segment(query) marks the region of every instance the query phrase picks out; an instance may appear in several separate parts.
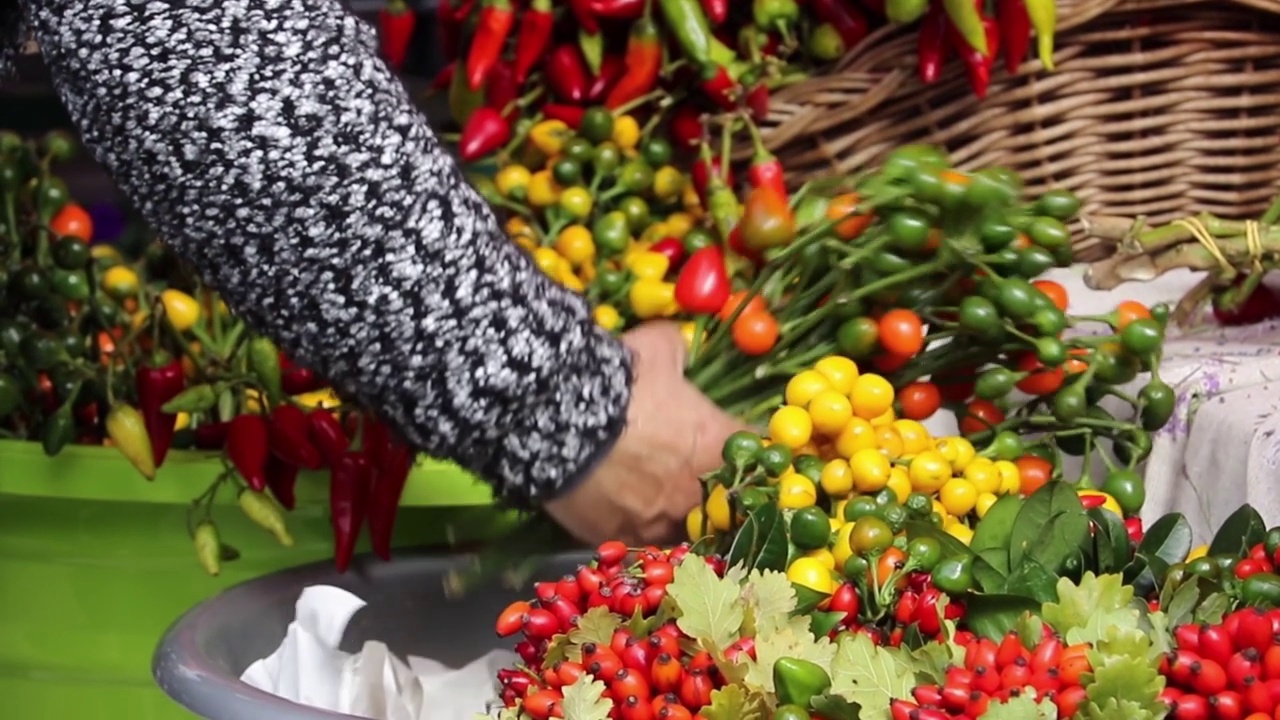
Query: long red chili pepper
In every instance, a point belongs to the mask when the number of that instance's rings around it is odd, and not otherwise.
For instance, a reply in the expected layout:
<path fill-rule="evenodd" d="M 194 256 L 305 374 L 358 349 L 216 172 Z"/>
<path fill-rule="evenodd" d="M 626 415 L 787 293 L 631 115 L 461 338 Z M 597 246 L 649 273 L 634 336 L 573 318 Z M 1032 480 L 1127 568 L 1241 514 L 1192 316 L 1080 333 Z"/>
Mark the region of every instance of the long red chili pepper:
<path fill-rule="evenodd" d="M 308 412 L 308 428 L 309 438 L 328 464 L 332 466 L 349 450 L 350 442 L 341 423 L 330 411 L 322 409 L 316 409 Z"/>
<path fill-rule="evenodd" d="M 203 423 L 194 429 L 194 444 L 198 449 L 207 450 L 215 450 L 223 448 L 226 443 L 228 432 L 228 423 L 223 422 Z"/>
<path fill-rule="evenodd" d="M 330 514 L 334 537 L 335 566 L 339 573 L 345 572 L 349 566 L 360 531 L 366 518 L 372 471 L 372 465 L 368 457 L 361 451 L 349 451 L 343 455 L 330 471 Z"/>
<path fill-rule="evenodd" d="M 570 129 L 577 130 L 580 126 L 585 114 L 585 108 L 578 106 L 553 103 L 549 103 L 542 106 L 542 113 L 546 119 L 554 120 L 558 120 L 565 123 Z"/>
<path fill-rule="evenodd" d="M 257 413 L 247 413 L 236 416 L 229 424 L 227 435 L 227 454 L 234 468 L 242 477 L 251 489 L 260 492 L 266 488 L 267 482 L 265 471 L 269 454 L 269 430 L 267 420 Z"/>
<path fill-rule="evenodd" d="M 921 81 L 926 84 L 933 84 L 940 77 L 949 47 L 948 34 L 950 23 L 946 14 L 939 4 L 933 2 L 922 19 L 918 35 L 918 68 Z"/>
<path fill-rule="evenodd" d="M 622 58 L 614 53 L 603 56 L 600 72 L 592 80 L 588 92 L 588 100 L 593 103 L 603 101 L 607 95 L 613 91 L 626 71 L 626 67 Z"/>
<path fill-rule="evenodd" d="M 692 149 L 700 144 L 704 130 L 701 121 L 701 112 L 696 105 L 687 102 L 676 107 L 672 114 L 670 121 L 670 134 L 676 145 Z"/>
<path fill-rule="evenodd" d="M 626 71 L 605 100 L 606 107 L 614 109 L 645 95 L 655 87 L 660 74 L 662 63 L 662 48 L 656 23 L 650 17 L 642 17 L 634 22 L 631 28 L 626 51 Z"/>
<path fill-rule="evenodd" d="M 590 7 L 592 14 L 598 18 L 622 20 L 634 20 L 639 18 L 644 14 L 644 10 L 648 0 L 591 0 Z"/>
<path fill-rule="evenodd" d="M 1026 57 L 1031 46 L 1032 29 L 1030 17 L 1024 0 L 997 0 L 997 17 L 1006 71 L 1010 74 L 1015 74 Z"/>
<path fill-rule="evenodd" d="M 293 510 L 296 506 L 296 482 L 300 468 L 273 454 L 268 460 L 265 472 L 268 488 L 277 501 L 287 510 Z"/>
<path fill-rule="evenodd" d="M 319 388 L 322 384 L 313 371 L 307 368 L 296 365 L 284 354 L 279 353 L 279 363 L 282 373 L 281 383 L 283 391 L 287 394 L 294 395 L 310 392 Z"/>
<path fill-rule="evenodd" d="M 700 4 L 704 13 L 712 26 L 717 26 L 723 23 L 727 20 L 729 11 L 729 0 L 701 0 Z"/>
<path fill-rule="evenodd" d="M 589 75 L 580 51 L 576 45 L 566 43 L 557 46 L 546 58 L 545 67 L 546 80 L 552 92 L 561 99 L 573 103 L 579 103 L 586 100 L 590 87 Z"/>
<path fill-rule="evenodd" d="M 509 0 L 483 0 L 477 26 L 468 55 L 466 67 L 468 84 L 472 90 L 478 90 L 484 86 L 490 73 L 499 60 L 508 37 L 514 26 L 514 12 Z"/>
<path fill-rule="evenodd" d="M 452 61 L 441 68 L 432 80 L 431 85 L 431 90 L 437 92 L 444 91 L 448 89 L 452 82 L 457 65 L 456 61 Z"/>
<path fill-rule="evenodd" d="M 698 250 L 691 255 L 684 265 L 676 281 L 674 293 L 677 304 L 688 312 L 699 315 L 713 315 L 723 308 L 731 293 L 731 288 L 723 253 L 719 247 L 712 245 Z"/>
<path fill-rule="evenodd" d="M 310 440 L 310 424 L 306 412 L 296 406 L 289 404 L 282 404 L 273 409 L 270 416 L 269 443 L 273 454 L 293 465 L 314 470 L 324 466 L 324 457 L 318 448 Z"/>
<path fill-rule="evenodd" d="M 415 454 L 407 445 L 393 440 L 382 458 L 375 458 L 376 470 L 368 512 L 368 522 L 373 550 L 376 555 L 384 560 L 390 560 L 392 536 L 400 500 L 413 464 Z"/>
<path fill-rule="evenodd" d="M 464 126 L 459 145 L 460 156 L 464 162 L 472 162 L 488 155 L 503 147 L 511 138 L 511 126 L 499 111 L 491 107 L 482 107 L 475 111 Z"/>
<path fill-rule="evenodd" d="M 729 73 L 725 66 L 712 64 L 703 69 L 701 76 L 701 87 L 705 95 L 723 110 L 732 110 L 736 108 L 736 95 L 739 86 Z"/>
<path fill-rule="evenodd" d="M 594 13 L 591 0 L 568 0 L 567 3 L 578 25 L 582 31 L 588 34 L 594 34 L 598 33 L 600 29 L 598 21 Z"/>
<path fill-rule="evenodd" d="M 987 52 L 984 53 L 970 46 L 962 34 L 953 25 L 949 29 L 949 38 L 951 46 L 956 49 L 965 66 L 968 79 L 974 94 L 980 99 L 985 99 L 990 83 L 995 54 L 999 51 L 999 29 L 994 21 L 984 17 L 981 21 L 986 37 Z"/>
<path fill-rule="evenodd" d="M 392 445 L 392 439 L 389 429 L 376 418 L 371 416 L 366 416 L 363 420 L 363 428 L 361 449 L 369 458 L 375 468 L 389 451 Z"/>
<path fill-rule="evenodd" d="M 519 87 L 515 79 L 512 66 L 503 62 L 495 66 L 490 74 L 485 90 L 487 107 L 502 113 L 504 118 L 510 123 L 515 122 L 519 109 L 515 104 L 519 97 Z"/>
<path fill-rule="evenodd" d="M 400 70 L 404 64 L 417 22 L 416 15 L 403 0 L 389 0 L 386 6 L 380 10 L 378 19 L 380 46 L 383 59 L 392 70 Z"/>
<path fill-rule="evenodd" d="M 138 406 L 151 442 L 154 463 L 157 468 L 162 465 L 171 446 L 175 430 L 176 415 L 164 413 L 161 408 L 185 389 L 185 374 L 180 360 L 174 360 L 161 366 L 139 365 L 135 373 L 135 384 L 138 397 Z"/>
<path fill-rule="evenodd" d="M 767 188 L 775 192 L 784 199 L 788 197 L 785 181 L 785 171 L 779 159 L 767 150 L 755 125 L 751 123 L 747 123 L 753 141 L 754 153 L 748 171 L 748 181 L 752 188 Z"/>
<path fill-rule="evenodd" d="M 673 237 L 665 237 L 652 245 L 648 251 L 660 254 L 668 259 L 669 268 L 674 269 L 679 268 L 685 257 L 685 248 L 681 241 Z"/>
<path fill-rule="evenodd" d="M 513 66 L 514 76 L 518 85 L 523 85 L 532 69 L 540 62 L 550 43 L 554 26 L 554 16 L 551 0 L 533 0 L 531 6 L 523 13 L 517 39 Z"/>
<path fill-rule="evenodd" d="M 868 20 L 860 11 L 851 0 L 810 0 L 814 12 L 821 21 L 831 24 L 843 40 L 846 50 L 851 49 L 861 42 L 868 35 L 870 30 Z"/>
<path fill-rule="evenodd" d="M 750 114 L 753 121 L 758 122 L 764 121 L 768 117 L 770 106 L 770 93 L 767 83 L 763 80 L 756 83 L 745 95 L 743 101 Z"/>

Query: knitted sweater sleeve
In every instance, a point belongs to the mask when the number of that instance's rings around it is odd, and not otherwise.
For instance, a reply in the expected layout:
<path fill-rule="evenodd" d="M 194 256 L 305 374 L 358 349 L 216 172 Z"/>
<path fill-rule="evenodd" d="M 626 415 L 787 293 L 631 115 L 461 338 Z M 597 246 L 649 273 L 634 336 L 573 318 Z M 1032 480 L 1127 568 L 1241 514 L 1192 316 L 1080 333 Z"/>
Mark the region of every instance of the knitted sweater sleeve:
<path fill-rule="evenodd" d="M 283 349 L 379 412 L 412 443 L 433 456 L 453 460 L 492 483 L 500 495 L 519 503 L 544 501 L 583 475 L 610 449 L 623 428 L 629 397 L 631 358 L 624 346 L 595 325 L 583 300 L 544 277 L 521 250 L 505 238 L 489 208 L 464 180 L 396 79 L 376 56 L 373 31 L 331 0 L 23 0 L 25 20 L 41 48 L 59 94 L 90 148 L 153 227 L 208 280 L 251 325 L 276 339 Z"/>

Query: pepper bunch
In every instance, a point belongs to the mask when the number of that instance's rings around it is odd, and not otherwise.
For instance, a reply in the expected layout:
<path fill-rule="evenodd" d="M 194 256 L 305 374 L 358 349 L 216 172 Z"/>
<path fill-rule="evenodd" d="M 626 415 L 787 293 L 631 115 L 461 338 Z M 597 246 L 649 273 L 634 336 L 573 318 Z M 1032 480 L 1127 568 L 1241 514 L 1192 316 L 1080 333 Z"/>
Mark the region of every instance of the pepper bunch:
<path fill-rule="evenodd" d="M 341 403 L 312 371 L 292 364 L 267 338 L 256 335 L 213 293 L 202 287 L 159 243 L 150 243 L 135 256 L 112 245 L 96 244 L 89 214 L 70 199 L 65 184 L 50 170 L 54 163 L 72 157 L 74 143 L 58 133 L 31 144 L 9 133 L 0 133 L 0 437 L 38 441 L 51 457 L 72 443 L 113 446 L 149 481 L 175 448 L 221 452 L 226 468 L 194 502 L 188 524 L 202 566 L 216 575 L 223 561 L 235 555 L 219 538 L 210 512 L 220 491 L 236 492 L 244 514 L 287 545 L 292 544 L 283 513 L 294 508 L 300 471 L 328 470 L 336 561 L 340 569 L 347 567 L 357 539 L 367 523 L 375 552 L 389 558 L 396 507 L 416 455 L 375 419 Z"/>
<path fill-rule="evenodd" d="M 979 99 L 985 99 L 997 58 L 1003 57 L 1005 70 L 1012 75 L 1018 71 L 1029 52 L 1033 33 L 1036 40 L 1036 55 L 1045 69 L 1053 70 L 1054 34 L 1057 22 L 1055 0 L 996 0 L 990 4 L 982 0 L 886 0 L 886 13 L 896 22 L 920 22 L 918 33 L 918 67 L 920 80 L 928 85 L 937 81 L 949 56 L 956 55 L 962 60 L 971 89 Z"/>

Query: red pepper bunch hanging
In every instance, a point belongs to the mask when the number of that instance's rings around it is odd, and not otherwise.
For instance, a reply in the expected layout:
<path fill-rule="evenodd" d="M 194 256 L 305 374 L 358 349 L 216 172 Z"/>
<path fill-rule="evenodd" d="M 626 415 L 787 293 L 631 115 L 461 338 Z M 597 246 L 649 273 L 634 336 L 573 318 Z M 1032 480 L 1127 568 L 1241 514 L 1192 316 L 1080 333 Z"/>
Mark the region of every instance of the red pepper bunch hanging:
<path fill-rule="evenodd" d="M 924 12 L 918 38 L 918 64 L 921 81 L 931 84 L 938 79 L 948 56 L 953 53 L 960 57 L 975 95 L 985 98 L 991 79 L 995 58 L 1003 53 L 1005 70 L 1011 74 L 1017 73 L 1030 48 L 1033 30 L 1037 41 L 1037 53 L 1042 67 L 1053 69 L 1053 48 L 1056 14 L 1055 0 L 997 0 L 995 18 L 985 14 L 985 0 L 933 0 Z"/>

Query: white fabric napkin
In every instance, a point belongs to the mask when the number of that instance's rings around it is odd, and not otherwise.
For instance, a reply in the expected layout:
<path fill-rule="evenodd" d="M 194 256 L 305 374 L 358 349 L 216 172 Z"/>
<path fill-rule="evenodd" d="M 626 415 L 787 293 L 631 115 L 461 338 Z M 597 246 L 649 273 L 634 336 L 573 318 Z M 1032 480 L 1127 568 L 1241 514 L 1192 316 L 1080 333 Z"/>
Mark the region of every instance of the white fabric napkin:
<path fill-rule="evenodd" d="M 498 669 L 517 663 L 517 656 L 508 652 L 492 652 L 457 670 L 434 660 L 410 656 L 403 661 L 392 654 L 383 642 L 367 641 L 359 653 L 349 654 L 338 649 L 349 620 L 367 603 L 347 591 L 329 586 L 312 586 L 303 590 L 296 605 L 296 615 L 281 646 L 267 657 L 253 663 L 240 678 L 253 687 L 297 703 L 374 720 L 471 720 L 497 698 L 495 676 Z"/>

